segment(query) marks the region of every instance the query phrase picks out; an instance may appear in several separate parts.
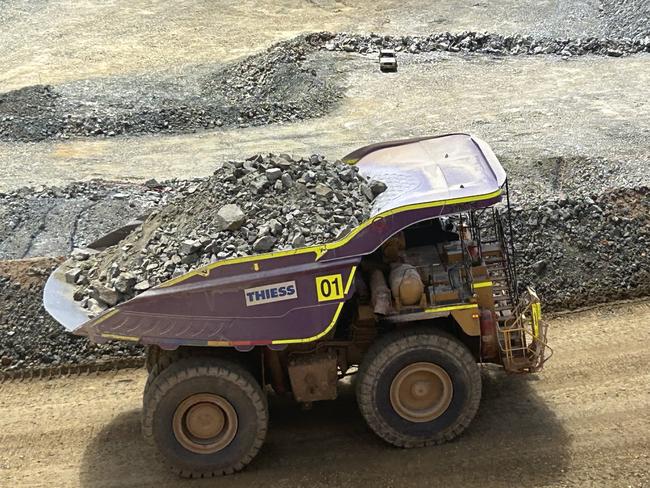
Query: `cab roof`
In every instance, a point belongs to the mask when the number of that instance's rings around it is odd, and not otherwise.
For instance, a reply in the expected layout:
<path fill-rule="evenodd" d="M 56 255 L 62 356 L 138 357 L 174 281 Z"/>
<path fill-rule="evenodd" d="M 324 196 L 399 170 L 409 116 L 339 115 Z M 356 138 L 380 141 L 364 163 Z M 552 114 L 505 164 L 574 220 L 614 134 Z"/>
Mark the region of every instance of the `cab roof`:
<path fill-rule="evenodd" d="M 506 180 L 506 173 L 489 146 L 479 139 L 468 134 L 458 134 L 393 141 L 365 146 L 345 156 L 342 161 L 356 165 L 363 176 L 384 182 L 388 189 L 373 201 L 372 216 L 397 208 L 417 204 L 463 198 L 477 197 L 498 191 Z"/>

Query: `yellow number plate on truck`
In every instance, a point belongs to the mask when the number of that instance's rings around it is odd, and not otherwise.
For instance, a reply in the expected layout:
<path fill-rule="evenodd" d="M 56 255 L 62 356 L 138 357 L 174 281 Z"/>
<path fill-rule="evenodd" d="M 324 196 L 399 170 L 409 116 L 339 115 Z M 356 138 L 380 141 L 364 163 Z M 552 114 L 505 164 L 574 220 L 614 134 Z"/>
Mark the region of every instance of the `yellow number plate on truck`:
<path fill-rule="evenodd" d="M 320 276 L 315 278 L 317 297 L 319 302 L 344 298 L 344 292 L 341 273 L 335 275 Z"/>

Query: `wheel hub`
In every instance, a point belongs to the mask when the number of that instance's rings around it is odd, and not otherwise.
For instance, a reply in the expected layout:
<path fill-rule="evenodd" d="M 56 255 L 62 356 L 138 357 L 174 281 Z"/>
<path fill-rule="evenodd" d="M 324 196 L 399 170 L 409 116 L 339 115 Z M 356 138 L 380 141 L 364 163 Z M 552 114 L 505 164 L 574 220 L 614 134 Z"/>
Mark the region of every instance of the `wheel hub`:
<path fill-rule="evenodd" d="M 213 403 L 204 402 L 191 406 L 186 415 L 186 422 L 188 430 L 192 435 L 202 439 L 208 439 L 217 435 L 222 431 L 225 421 L 225 417 L 222 409 Z"/>
<path fill-rule="evenodd" d="M 238 424 L 237 416 L 233 406 L 224 398 L 218 395 L 208 393 L 194 394 L 181 402 L 174 413 L 173 422 L 173 431 L 176 438 L 183 447 L 195 453 L 202 454 L 209 454 L 217 452 L 228 446 L 236 435 Z"/>
<path fill-rule="evenodd" d="M 390 398 L 391 404 L 396 413 L 406 420 L 419 423 L 431 421 L 443 414 L 450 405 L 453 394 L 453 387 L 451 379 L 443 368 L 433 363 L 425 362 L 417 362 L 404 367 L 393 379 L 390 389 Z"/>

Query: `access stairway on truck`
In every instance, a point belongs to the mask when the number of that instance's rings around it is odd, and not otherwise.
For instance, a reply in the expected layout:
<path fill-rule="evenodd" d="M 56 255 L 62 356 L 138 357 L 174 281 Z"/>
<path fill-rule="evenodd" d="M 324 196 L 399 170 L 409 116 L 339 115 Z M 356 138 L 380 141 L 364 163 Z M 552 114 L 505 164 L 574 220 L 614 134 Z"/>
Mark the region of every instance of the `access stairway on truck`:
<path fill-rule="evenodd" d="M 514 292 L 512 280 L 509 274 L 509 268 L 508 257 L 504 252 L 501 243 L 495 242 L 496 243 L 483 244 L 482 249 L 483 261 L 486 266 L 489 278 L 492 283 L 492 289 L 496 315 L 498 322 L 504 323 L 513 318 L 513 314 L 515 306 Z"/>
<path fill-rule="evenodd" d="M 541 319 L 541 307 L 539 299 L 533 290 L 529 288 L 521 294 L 517 288 L 517 278 L 513 243 L 508 239 L 504 229 L 503 216 L 495 209 L 491 209 L 491 215 L 483 216 L 482 221 L 477 227 L 482 259 L 486 266 L 488 275 L 491 280 L 497 326 L 497 334 L 503 365 L 506 370 L 512 372 L 533 372 L 539 370 L 552 353 L 546 342 L 546 325 Z"/>

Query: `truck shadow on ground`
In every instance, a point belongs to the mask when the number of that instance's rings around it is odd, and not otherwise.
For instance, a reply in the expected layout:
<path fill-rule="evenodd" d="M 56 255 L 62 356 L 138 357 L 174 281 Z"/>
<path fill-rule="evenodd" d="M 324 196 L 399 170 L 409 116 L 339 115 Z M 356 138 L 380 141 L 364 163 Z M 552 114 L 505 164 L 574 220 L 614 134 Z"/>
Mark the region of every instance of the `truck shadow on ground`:
<path fill-rule="evenodd" d="M 322 402 L 306 412 L 285 398 L 270 398 L 271 422 L 266 443 L 253 463 L 241 473 L 217 480 L 182 481 L 168 470 L 153 448 L 143 441 L 140 434 L 139 409 L 123 412 L 97 434 L 84 453 L 80 474 L 81 485 L 87 487 L 114 486 L 176 486 L 180 485 L 249 487 L 254 486 L 357 486 L 419 486 L 433 483 L 440 486 L 531 486 L 555 484 L 564 476 L 568 466 L 568 435 L 557 418 L 534 389 L 535 377 L 507 376 L 500 372 L 483 370 L 483 397 L 478 415 L 467 431 L 452 443 L 429 448 L 406 450 L 394 448 L 384 443 L 368 430 L 357 408 L 353 385 L 343 383 L 339 398 L 333 402 Z"/>

